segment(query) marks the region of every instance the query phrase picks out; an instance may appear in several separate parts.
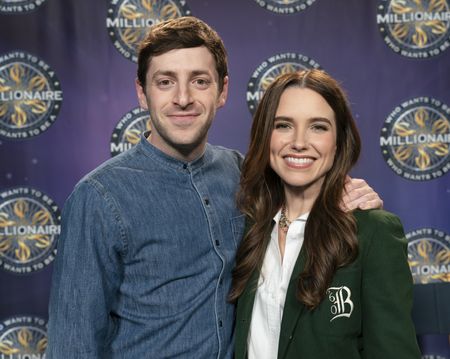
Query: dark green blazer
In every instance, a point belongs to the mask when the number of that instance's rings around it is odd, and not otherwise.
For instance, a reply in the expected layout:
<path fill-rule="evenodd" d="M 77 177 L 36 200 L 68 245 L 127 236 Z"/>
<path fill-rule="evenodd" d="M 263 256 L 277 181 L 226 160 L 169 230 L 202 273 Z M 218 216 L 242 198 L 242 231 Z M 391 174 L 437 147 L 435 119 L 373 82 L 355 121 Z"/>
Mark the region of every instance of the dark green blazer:
<path fill-rule="evenodd" d="M 351 264 L 338 270 L 335 275 L 325 298 L 315 310 L 310 311 L 295 298 L 297 279 L 304 266 L 305 256 L 302 249 L 294 267 L 287 293 L 282 320 L 278 352 L 278 358 L 294 359 L 351 359 L 356 358 L 391 359 L 420 359 L 420 354 L 411 317 L 412 301 L 412 278 L 407 261 L 407 248 L 403 230 L 400 220 L 392 214 L 382 210 L 358 211 L 354 213 L 357 221 L 359 250 L 358 258 Z M 243 359 L 247 357 L 247 339 L 255 295 L 258 273 L 253 273 L 252 278 L 238 301 L 236 324 L 235 359 Z"/>

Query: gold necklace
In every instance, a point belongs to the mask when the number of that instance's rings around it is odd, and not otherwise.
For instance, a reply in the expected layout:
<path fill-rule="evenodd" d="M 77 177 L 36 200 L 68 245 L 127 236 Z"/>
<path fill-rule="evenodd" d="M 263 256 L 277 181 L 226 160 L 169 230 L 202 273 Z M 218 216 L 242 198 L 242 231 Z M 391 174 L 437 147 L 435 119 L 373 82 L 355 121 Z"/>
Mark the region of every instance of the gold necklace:
<path fill-rule="evenodd" d="M 287 214 L 287 211 L 285 206 L 284 203 L 281 209 L 281 212 L 278 225 L 279 225 L 279 228 L 285 233 L 287 233 L 288 230 L 291 223 L 291 222 L 288 218 L 286 212 Z"/>

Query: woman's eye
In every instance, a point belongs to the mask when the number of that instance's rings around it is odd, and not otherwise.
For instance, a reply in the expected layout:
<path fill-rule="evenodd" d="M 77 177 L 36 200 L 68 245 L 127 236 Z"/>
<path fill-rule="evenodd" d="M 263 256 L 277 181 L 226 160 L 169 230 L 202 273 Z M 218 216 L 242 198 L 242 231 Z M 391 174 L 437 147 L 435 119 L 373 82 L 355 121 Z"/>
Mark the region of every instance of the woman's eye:
<path fill-rule="evenodd" d="M 328 130 L 328 126 L 323 124 L 316 124 L 312 126 L 312 129 L 316 131 L 326 131 Z"/>
<path fill-rule="evenodd" d="M 290 127 L 288 123 L 278 122 L 279 123 L 275 123 L 274 128 L 277 129 L 286 129 Z"/>

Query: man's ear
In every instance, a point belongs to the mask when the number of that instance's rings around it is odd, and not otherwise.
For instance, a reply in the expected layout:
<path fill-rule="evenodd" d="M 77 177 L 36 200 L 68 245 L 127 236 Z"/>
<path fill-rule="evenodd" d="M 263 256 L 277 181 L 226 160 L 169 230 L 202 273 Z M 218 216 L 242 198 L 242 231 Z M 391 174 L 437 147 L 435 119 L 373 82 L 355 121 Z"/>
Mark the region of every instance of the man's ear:
<path fill-rule="evenodd" d="M 218 99 L 218 102 L 217 107 L 220 108 L 224 106 L 226 102 L 228 94 L 229 77 L 227 76 L 225 76 L 223 80 L 223 87 Z"/>
<path fill-rule="evenodd" d="M 138 99 L 140 107 L 144 109 L 148 110 L 148 106 L 147 99 L 145 93 L 145 91 L 143 87 L 137 78 L 135 80 L 135 86 Z"/>

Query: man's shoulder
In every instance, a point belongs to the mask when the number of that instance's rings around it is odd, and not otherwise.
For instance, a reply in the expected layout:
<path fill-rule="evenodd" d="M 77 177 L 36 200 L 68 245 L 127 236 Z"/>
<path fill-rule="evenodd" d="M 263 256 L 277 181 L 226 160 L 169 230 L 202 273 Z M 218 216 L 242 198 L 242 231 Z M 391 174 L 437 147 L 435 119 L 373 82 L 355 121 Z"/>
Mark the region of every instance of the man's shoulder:
<path fill-rule="evenodd" d="M 209 149 L 213 155 L 216 160 L 225 161 L 230 161 L 236 163 L 240 169 L 244 156 L 238 150 L 227 148 L 223 146 L 217 145 L 213 145 L 209 144 Z"/>
<path fill-rule="evenodd" d="M 131 148 L 131 149 L 120 154 L 105 161 L 82 177 L 75 187 L 76 188 L 81 186 L 90 185 L 96 187 L 107 185 L 112 186 L 123 179 L 123 176 L 130 174 L 136 170 L 139 164 L 143 165 L 139 154 L 135 148 Z"/>
<path fill-rule="evenodd" d="M 239 151 L 235 149 L 231 149 L 223 146 L 217 145 L 208 144 L 209 148 L 215 153 L 226 156 L 236 156 L 242 158 L 243 158 L 243 156 Z"/>

